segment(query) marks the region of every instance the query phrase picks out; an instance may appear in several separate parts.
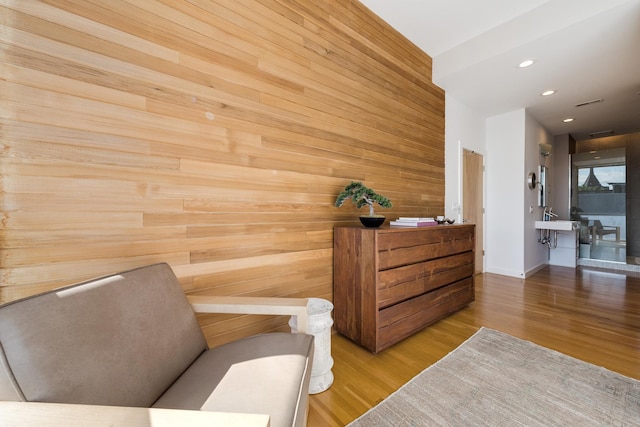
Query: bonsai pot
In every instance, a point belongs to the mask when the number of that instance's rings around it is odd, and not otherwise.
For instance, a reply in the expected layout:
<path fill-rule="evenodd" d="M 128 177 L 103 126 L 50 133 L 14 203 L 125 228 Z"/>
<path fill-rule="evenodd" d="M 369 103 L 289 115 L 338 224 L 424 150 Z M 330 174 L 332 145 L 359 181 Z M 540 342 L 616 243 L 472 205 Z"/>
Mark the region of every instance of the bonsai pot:
<path fill-rule="evenodd" d="M 365 227 L 374 228 L 380 227 L 383 224 L 385 220 L 385 216 L 379 215 L 371 216 L 367 215 L 363 215 L 359 217 L 359 218 L 361 222 Z"/>

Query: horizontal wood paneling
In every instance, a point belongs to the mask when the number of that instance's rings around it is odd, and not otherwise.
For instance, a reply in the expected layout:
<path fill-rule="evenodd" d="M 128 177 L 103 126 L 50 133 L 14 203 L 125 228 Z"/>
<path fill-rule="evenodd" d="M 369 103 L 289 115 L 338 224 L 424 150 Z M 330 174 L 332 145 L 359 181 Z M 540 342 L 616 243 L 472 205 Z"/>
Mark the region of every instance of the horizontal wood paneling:
<path fill-rule="evenodd" d="M 170 262 L 187 292 L 231 295 L 310 296 L 332 299 L 332 239 L 335 225 L 356 225 L 359 212 L 350 205 L 337 209 L 333 205 L 336 195 L 350 180 L 360 180 L 393 200 L 394 208 L 382 211 L 389 216 L 436 216 L 444 211 L 444 92 L 431 83 L 431 59 L 356 1 L 218 0 L 113 0 L 0 0 L 1 107 L 0 112 L 2 228 L 0 232 L 0 300 L 7 301 L 98 275 L 160 261 Z M 217 343 L 255 332 L 286 328 L 286 319 L 243 316 L 203 316 L 201 320 L 210 342 Z"/>

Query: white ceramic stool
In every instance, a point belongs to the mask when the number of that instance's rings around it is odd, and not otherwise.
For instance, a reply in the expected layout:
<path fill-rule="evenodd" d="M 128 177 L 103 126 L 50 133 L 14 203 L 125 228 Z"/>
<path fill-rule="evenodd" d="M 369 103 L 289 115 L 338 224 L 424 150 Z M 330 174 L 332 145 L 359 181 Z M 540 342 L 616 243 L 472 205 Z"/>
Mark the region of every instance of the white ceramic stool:
<path fill-rule="evenodd" d="M 309 298 L 307 307 L 309 315 L 308 320 L 308 333 L 314 335 L 314 355 L 310 383 L 309 394 L 316 394 L 326 390 L 330 387 L 333 381 L 334 377 L 331 369 L 333 365 L 333 360 L 331 356 L 331 329 L 333 322 L 331 315 L 333 308 L 333 304 L 325 299 L 317 298 Z M 289 325 L 293 333 L 297 333 L 297 318 L 293 315 L 289 321 Z"/>

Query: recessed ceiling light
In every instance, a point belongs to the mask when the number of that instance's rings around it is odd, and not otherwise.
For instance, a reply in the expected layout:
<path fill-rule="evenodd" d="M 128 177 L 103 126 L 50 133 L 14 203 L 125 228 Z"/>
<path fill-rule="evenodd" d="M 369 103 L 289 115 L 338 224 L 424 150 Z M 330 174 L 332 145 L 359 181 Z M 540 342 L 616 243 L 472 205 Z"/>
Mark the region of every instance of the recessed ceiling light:
<path fill-rule="evenodd" d="M 553 90 L 549 90 L 545 91 L 540 95 L 545 96 L 549 96 L 555 93 L 557 91 Z"/>
<path fill-rule="evenodd" d="M 529 59 L 530 60 L 526 60 L 520 63 L 519 66 L 521 68 L 525 68 L 531 66 L 534 62 L 533 60 Z"/>
<path fill-rule="evenodd" d="M 569 123 L 575 120 L 574 118 L 565 118 L 567 119 L 563 119 L 564 124 L 565 123 Z"/>

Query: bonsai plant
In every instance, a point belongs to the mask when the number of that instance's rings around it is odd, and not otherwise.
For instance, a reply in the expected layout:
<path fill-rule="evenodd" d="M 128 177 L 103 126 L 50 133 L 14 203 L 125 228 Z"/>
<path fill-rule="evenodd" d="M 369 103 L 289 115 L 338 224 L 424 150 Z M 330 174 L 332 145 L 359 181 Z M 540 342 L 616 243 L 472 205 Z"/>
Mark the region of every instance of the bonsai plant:
<path fill-rule="evenodd" d="M 363 208 L 366 204 L 369 208 L 369 215 L 360 215 L 360 220 L 362 224 L 368 227 L 378 227 L 384 222 L 385 218 L 383 215 L 376 215 L 374 211 L 374 205 L 377 204 L 382 207 L 387 208 L 392 207 L 392 203 L 388 198 L 377 193 L 373 189 L 366 187 L 362 182 L 351 182 L 338 195 L 335 202 L 335 207 L 341 207 L 347 199 L 352 199 L 353 204 L 358 208 Z"/>

